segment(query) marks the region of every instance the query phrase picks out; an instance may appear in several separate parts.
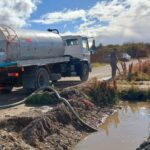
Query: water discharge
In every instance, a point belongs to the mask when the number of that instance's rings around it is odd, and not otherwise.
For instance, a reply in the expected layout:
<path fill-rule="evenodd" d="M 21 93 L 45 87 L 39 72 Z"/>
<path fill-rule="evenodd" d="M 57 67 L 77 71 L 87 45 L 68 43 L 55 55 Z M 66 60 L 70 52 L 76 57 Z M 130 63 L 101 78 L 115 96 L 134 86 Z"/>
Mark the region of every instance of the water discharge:
<path fill-rule="evenodd" d="M 108 118 L 107 119 L 104 124 L 103 123 L 100 127 L 100 131 L 96 133 L 90 135 L 83 140 L 78 144 L 77 144 L 73 150 L 134 150 L 142 143 L 145 138 L 147 138 L 150 133 L 150 103 L 142 103 L 144 102 L 138 103 L 132 103 L 124 102 L 123 104 L 123 108 Z"/>

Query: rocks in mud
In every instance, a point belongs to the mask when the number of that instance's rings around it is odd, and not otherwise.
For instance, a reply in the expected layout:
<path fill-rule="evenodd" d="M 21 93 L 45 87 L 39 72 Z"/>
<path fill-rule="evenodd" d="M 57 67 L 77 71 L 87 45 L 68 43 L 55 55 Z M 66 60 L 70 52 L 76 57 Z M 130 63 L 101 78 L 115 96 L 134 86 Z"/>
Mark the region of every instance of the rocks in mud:
<path fill-rule="evenodd" d="M 150 150 L 150 137 L 146 140 L 148 141 L 143 142 L 140 146 L 140 147 L 135 150 Z"/>

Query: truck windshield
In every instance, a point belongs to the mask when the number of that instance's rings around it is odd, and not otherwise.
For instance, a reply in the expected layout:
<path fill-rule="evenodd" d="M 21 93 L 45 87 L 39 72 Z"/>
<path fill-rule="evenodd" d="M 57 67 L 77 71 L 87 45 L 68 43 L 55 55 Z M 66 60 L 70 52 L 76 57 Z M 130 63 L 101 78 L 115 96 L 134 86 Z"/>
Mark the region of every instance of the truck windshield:
<path fill-rule="evenodd" d="M 68 46 L 79 45 L 79 43 L 78 39 L 67 39 L 66 42 L 67 47 Z"/>

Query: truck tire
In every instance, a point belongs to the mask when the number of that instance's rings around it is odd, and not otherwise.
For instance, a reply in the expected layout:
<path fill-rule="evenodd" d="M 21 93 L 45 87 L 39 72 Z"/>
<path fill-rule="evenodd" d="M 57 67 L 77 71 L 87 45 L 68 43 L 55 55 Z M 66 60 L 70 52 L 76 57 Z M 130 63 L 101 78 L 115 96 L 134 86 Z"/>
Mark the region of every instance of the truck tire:
<path fill-rule="evenodd" d="M 87 81 L 89 76 L 89 67 L 87 63 L 84 63 L 81 65 L 80 76 L 81 81 Z"/>
<path fill-rule="evenodd" d="M 30 93 L 42 87 L 45 87 L 49 85 L 49 74 L 47 70 L 47 68 L 46 70 L 43 66 L 43 68 L 35 67 L 30 68 L 32 67 L 28 68 L 26 68 L 23 75 L 22 79 L 23 83 L 23 88 L 27 91 L 25 92 Z"/>
<path fill-rule="evenodd" d="M 44 68 L 41 68 L 37 69 L 37 71 L 35 77 L 35 82 L 36 80 L 35 85 L 35 90 L 43 87 L 49 86 L 49 76 L 48 71 Z"/>

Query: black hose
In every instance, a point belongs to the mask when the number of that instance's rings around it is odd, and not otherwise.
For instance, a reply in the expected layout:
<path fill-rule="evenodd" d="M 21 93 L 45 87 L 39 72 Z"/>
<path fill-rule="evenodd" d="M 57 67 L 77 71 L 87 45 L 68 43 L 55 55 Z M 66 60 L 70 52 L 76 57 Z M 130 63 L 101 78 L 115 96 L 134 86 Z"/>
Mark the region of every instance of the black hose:
<path fill-rule="evenodd" d="M 22 104 L 25 103 L 26 99 L 22 99 L 24 100 L 11 104 L 5 105 L 0 106 L 0 110 L 3 109 L 14 107 Z"/>
<path fill-rule="evenodd" d="M 74 115 L 78 121 L 86 127 L 90 129 L 91 131 L 95 132 L 99 131 L 97 129 L 92 127 L 83 121 L 75 111 L 68 101 L 64 98 L 60 96 L 60 93 L 59 95 L 58 91 L 51 87 L 48 87 L 44 89 L 47 90 L 45 91 L 49 90 L 53 91 L 56 95 L 58 99 L 62 101 L 63 103 L 67 105 L 70 110 Z"/>
<path fill-rule="evenodd" d="M 33 93 L 27 97 L 22 100 L 22 101 L 11 104 L 0 106 L 0 109 L 4 109 L 14 107 L 22 104 L 25 103 L 28 98 L 36 93 L 38 93 L 40 91 L 46 91 L 50 92 L 51 91 L 55 93 L 58 99 L 64 103 L 66 105 L 67 105 L 70 110 L 79 122 L 83 125 L 90 130 L 94 132 L 95 132 L 99 131 L 97 129 L 92 127 L 83 121 L 75 111 L 68 101 L 64 98 L 60 96 L 60 93 L 59 95 L 58 91 L 51 87 L 43 87 L 45 88 L 41 88 L 37 90 Z"/>
<path fill-rule="evenodd" d="M 39 89 L 37 90 L 31 94 L 29 96 L 18 102 L 10 104 L 0 106 L 0 110 L 3 109 L 14 107 L 25 103 L 29 97 L 33 95 L 39 91 L 41 89 Z"/>

